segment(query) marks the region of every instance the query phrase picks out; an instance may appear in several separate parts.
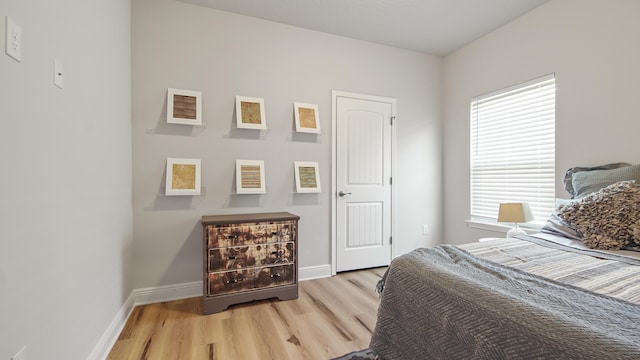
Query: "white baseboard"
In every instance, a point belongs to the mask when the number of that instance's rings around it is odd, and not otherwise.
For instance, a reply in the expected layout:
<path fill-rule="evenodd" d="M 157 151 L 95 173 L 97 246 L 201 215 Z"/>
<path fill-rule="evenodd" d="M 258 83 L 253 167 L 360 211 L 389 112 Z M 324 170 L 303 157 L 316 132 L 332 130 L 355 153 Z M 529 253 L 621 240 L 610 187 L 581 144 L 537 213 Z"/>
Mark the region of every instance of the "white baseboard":
<path fill-rule="evenodd" d="M 116 315 L 109 325 L 104 333 L 101 337 L 91 353 L 88 357 L 89 360 L 97 360 L 106 359 L 108 355 L 119 336 L 135 306 L 133 292 L 128 297 L 120 308 Z"/>
<path fill-rule="evenodd" d="M 195 281 L 193 282 L 176 284 L 163 286 L 143 288 L 134 290 L 135 305 L 141 305 L 196 297 L 203 295 L 203 285 L 202 281 Z M 298 276 L 300 281 L 329 277 L 331 276 L 331 264 L 300 268 Z"/>
<path fill-rule="evenodd" d="M 183 283 L 170 285 L 137 289 L 133 291 L 135 299 L 135 305 L 141 305 L 189 298 L 201 296 L 203 295 L 203 281 L 195 281 L 193 282 Z"/>
<path fill-rule="evenodd" d="M 92 360 L 106 359 L 111 349 L 115 343 L 126 323 L 132 311 L 135 306 L 196 297 L 203 295 L 203 285 L 202 281 L 196 281 L 192 282 L 184 283 L 163 286 L 134 289 L 120 309 L 94 349 L 89 357 Z M 298 274 L 300 281 L 331 277 L 331 264 L 313 266 L 300 268 Z"/>
<path fill-rule="evenodd" d="M 156 286 L 133 290 L 136 305 L 152 304 L 167 301 L 186 299 L 198 296 L 202 296 L 202 281 L 191 281 L 193 282 L 161 286 Z M 302 281 L 322 278 L 331 276 L 331 265 L 326 265 L 310 266 L 298 269 L 298 278 Z"/>
<path fill-rule="evenodd" d="M 322 265 L 306 267 L 299 269 L 299 280 L 302 281 L 315 279 L 322 278 L 331 277 L 331 267 L 330 263 L 325 265 Z"/>

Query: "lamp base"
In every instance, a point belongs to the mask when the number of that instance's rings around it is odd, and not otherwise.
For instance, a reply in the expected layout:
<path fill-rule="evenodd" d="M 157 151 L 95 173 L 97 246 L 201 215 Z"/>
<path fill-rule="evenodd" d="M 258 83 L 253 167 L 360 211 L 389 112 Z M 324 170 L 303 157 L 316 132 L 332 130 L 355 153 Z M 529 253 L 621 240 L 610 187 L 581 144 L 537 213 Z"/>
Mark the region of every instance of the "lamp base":
<path fill-rule="evenodd" d="M 516 226 L 509 230 L 506 235 L 508 239 L 509 238 L 512 238 L 516 236 L 527 235 L 525 231 L 516 225 Z"/>

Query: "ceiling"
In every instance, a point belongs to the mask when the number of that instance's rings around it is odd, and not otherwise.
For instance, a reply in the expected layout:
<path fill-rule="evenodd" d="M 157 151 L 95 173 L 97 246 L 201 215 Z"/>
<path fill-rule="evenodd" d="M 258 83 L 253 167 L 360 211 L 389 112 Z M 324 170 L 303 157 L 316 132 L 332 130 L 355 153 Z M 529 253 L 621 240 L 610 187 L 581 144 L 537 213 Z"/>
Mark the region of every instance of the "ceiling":
<path fill-rule="evenodd" d="M 444 56 L 539 6 L 549 0 L 179 0 L 189 3 L 323 32 L 436 55 Z"/>

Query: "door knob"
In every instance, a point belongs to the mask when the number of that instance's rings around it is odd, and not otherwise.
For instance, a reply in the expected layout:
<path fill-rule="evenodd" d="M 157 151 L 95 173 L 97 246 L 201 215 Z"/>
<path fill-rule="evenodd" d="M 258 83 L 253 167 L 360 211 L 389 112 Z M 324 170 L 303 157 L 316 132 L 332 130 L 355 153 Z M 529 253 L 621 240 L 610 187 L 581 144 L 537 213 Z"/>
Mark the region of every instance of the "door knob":
<path fill-rule="evenodd" d="M 347 195 L 351 195 L 351 192 L 346 192 L 346 193 L 342 191 L 341 191 L 337 194 L 341 197 L 343 197 Z"/>

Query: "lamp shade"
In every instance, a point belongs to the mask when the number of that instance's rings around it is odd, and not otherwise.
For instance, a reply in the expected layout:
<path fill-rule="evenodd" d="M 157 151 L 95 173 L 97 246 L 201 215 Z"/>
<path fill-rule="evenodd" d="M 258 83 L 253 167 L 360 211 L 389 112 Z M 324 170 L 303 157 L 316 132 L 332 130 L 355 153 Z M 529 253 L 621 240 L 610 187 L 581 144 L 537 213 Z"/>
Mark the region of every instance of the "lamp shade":
<path fill-rule="evenodd" d="M 522 203 L 504 203 L 500 204 L 499 208 L 499 212 L 497 221 L 500 222 L 523 223 L 528 222 L 534 220 L 534 218 L 529 207 L 528 203 L 524 202 Z"/>

